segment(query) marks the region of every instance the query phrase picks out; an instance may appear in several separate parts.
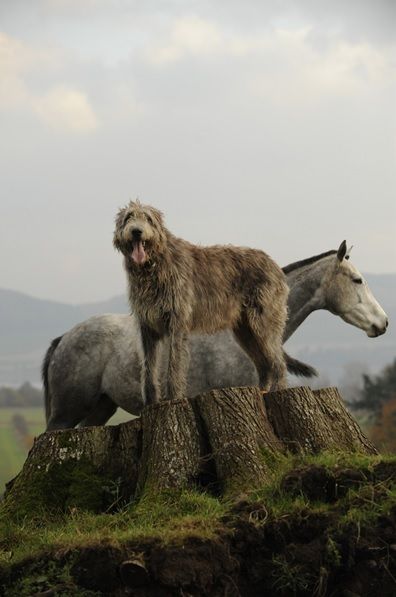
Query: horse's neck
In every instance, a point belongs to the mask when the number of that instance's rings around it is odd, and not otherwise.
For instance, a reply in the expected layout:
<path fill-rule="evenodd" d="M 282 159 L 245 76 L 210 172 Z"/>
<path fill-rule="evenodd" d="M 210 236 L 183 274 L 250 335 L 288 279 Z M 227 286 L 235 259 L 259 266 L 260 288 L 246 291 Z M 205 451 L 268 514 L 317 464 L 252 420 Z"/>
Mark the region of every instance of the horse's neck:
<path fill-rule="evenodd" d="M 287 279 L 290 290 L 288 301 L 288 306 L 289 316 L 286 327 L 284 337 L 284 342 L 290 337 L 306 318 L 311 313 L 316 310 L 326 308 L 324 298 L 324 294 L 321 288 L 323 279 L 328 266 L 328 260 L 324 259 L 314 263 L 295 270 L 287 274 Z"/>

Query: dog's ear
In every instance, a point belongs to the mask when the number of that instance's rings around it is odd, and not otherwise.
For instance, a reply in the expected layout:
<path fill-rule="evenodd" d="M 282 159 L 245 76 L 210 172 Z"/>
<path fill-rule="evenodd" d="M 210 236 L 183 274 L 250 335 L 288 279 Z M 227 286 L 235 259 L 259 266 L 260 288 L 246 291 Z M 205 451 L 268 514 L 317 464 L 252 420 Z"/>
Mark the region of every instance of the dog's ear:
<path fill-rule="evenodd" d="M 163 213 L 159 210 L 155 208 L 150 207 L 150 214 L 151 216 L 155 221 L 159 227 L 162 227 L 163 225 Z"/>
<path fill-rule="evenodd" d="M 121 235 L 125 222 L 125 218 L 128 210 L 128 206 L 119 209 L 115 219 L 115 228 L 113 238 L 113 245 L 117 250 L 121 251 L 122 239 Z"/>

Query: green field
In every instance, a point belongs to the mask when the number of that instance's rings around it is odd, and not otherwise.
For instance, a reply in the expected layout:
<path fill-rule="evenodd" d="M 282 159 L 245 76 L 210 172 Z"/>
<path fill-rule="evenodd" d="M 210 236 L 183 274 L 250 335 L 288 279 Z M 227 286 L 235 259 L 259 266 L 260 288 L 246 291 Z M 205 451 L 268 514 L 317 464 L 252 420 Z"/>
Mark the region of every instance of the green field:
<path fill-rule="evenodd" d="M 22 467 L 28 452 L 28 437 L 26 443 L 21 439 L 16 432 L 12 423 L 12 419 L 15 414 L 22 415 L 26 422 L 29 435 L 32 438 L 37 436 L 43 432 L 45 428 L 45 423 L 44 410 L 41 408 L 6 408 L 0 408 L 0 495 L 3 493 L 6 482 L 15 477 Z M 117 424 L 131 418 L 132 417 L 120 409 L 112 418 L 109 422 L 111 424 Z"/>

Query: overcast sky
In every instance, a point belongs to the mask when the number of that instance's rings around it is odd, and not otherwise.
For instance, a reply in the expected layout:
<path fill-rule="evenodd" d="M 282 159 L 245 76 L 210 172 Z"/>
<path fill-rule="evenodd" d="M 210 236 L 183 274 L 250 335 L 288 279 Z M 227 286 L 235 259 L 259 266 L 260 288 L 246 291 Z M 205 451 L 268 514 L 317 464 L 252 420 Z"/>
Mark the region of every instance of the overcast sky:
<path fill-rule="evenodd" d="M 282 265 L 338 246 L 345 237 L 354 247 L 353 262 L 365 272 L 396 272 L 396 2 L 392 0 L 188 1 L 62 0 L 0 0 L 0 182 L 1 204 L 0 235 L 0 287 L 18 290 L 40 297 L 75 303 L 105 299 L 126 288 L 120 255 L 112 249 L 112 235 L 116 210 L 135 196 L 163 210 L 168 227 L 177 235 L 201 244 L 230 243 L 263 248 Z"/>

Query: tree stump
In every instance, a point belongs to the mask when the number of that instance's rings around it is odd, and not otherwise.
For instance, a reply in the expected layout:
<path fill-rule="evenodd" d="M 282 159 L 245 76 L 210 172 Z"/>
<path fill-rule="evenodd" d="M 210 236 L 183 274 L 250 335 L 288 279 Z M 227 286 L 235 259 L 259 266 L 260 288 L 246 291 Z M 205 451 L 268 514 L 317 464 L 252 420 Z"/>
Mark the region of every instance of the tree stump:
<path fill-rule="evenodd" d="M 214 486 L 222 492 L 244 491 L 265 484 L 269 477 L 268 461 L 277 453 L 285 451 L 315 453 L 326 450 L 358 451 L 369 454 L 377 454 L 376 449 L 364 435 L 345 407 L 336 387 L 313 391 L 307 387 L 292 388 L 264 395 L 257 387 L 217 389 L 190 400 L 165 401 L 144 409 L 140 419 L 116 426 L 80 428 L 46 433 L 37 438 L 20 474 L 6 487 L 5 504 L 10 513 L 15 512 L 26 515 L 36 512 L 41 508 L 63 510 L 74 507 L 100 511 L 107 510 L 119 502 L 139 498 L 142 494 L 163 489 L 179 489 L 199 486 L 209 490 Z M 212 464 L 211 475 L 207 476 L 208 462 Z"/>
<path fill-rule="evenodd" d="M 223 492 L 244 486 L 254 486 L 263 484 L 268 476 L 268 468 L 266 464 L 264 454 L 266 450 L 272 453 L 283 449 L 283 443 L 276 437 L 267 417 L 264 406 L 262 392 L 256 387 L 249 388 L 233 388 L 213 390 L 207 394 L 197 398 L 198 409 L 202 417 L 211 451 L 211 456 L 214 461 L 218 481 Z"/>
<path fill-rule="evenodd" d="M 6 486 L 5 499 L 6 506 L 22 515 L 33 515 L 42 504 L 47 510 L 65 510 L 70 507 L 79 507 L 94 511 L 102 511 L 123 500 L 128 500 L 135 489 L 137 482 L 140 451 L 141 420 L 135 420 L 115 426 L 90 427 L 64 430 L 44 433 L 36 438 L 21 472 Z"/>
<path fill-rule="evenodd" d="M 303 451 L 309 453 L 316 453 L 326 450 L 344 450 L 348 452 L 361 452 L 369 454 L 376 454 L 377 450 L 364 435 L 357 424 L 346 409 L 337 388 L 326 388 L 314 391 L 307 387 L 298 387 L 270 393 L 265 396 L 265 403 L 269 419 L 278 438 L 282 439 L 290 451 L 295 452 Z"/>
<path fill-rule="evenodd" d="M 174 401 L 164 401 L 148 407 L 143 411 L 141 416 L 143 439 L 142 453 L 137 489 L 140 494 L 145 490 L 175 488 L 182 488 L 190 485 L 199 477 L 201 457 L 201 446 L 200 435 L 192 404 L 186 400 L 178 400 Z"/>

